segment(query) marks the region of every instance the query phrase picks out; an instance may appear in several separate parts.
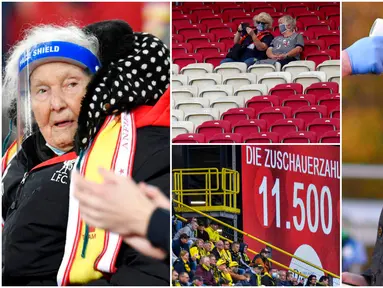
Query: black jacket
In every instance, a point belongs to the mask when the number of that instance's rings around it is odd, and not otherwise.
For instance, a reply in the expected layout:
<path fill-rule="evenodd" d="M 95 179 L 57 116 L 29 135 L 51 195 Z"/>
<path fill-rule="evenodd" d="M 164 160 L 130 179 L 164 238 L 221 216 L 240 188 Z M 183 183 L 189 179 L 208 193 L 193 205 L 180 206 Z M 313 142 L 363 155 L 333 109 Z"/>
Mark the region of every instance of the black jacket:
<path fill-rule="evenodd" d="M 22 181 L 23 175 L 37 165 L 53 157 L 53 152 L 46 146 L 42 134 L 38 133 L 25 141 L 23 148 L 11 162 L 8 171 L 3 180 L 4 188 L 4 193 L 2 198 L 4 226 L 3 230 L 2 263 L 3 285 L 56 285 L 56 276 L 63 257 L 68 214 L 69 196 L 70 170 L 74 167 L 69 163 L 57 163 L 34 170 Z M 148 126 L 137 129 L 137 139 L 133 170 L 133 177 L 136 182 L 143 181 L 152 185 L 157 186 L 169 196 L 170 166 L 169 128 Z M 135 285 L 160 286 L 169 285 L 169 261 L 160 261 L 141 255 L 123 242 L 116 263 L 118 271 L 107 280 L 103 279 L 95 281 L 94 285 Z M 156 230 L 148 233 L 156 235 Z"/>

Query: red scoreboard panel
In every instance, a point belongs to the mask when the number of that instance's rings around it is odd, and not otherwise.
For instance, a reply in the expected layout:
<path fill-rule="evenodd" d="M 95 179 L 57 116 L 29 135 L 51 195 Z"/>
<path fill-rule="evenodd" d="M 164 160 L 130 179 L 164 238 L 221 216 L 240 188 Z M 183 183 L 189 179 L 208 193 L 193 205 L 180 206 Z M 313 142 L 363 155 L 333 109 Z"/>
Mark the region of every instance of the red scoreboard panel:
<path fill-rule="evenodd" d="M 340 273 L 340 148 L 333 146 L 312 145 L 268 146 L 247 145 L 242 147 L 242 194 L 244 231 L 286 251 L 308 261 L 337 275 Z M 306 275 L 315 274 L 321 277 L 322 272 L 286 255 L 274 250 L 272 255 L 273 259 Z M 246 236 L 244 240 L 250 247 L 258 252 L 262 249 L 264 245 Z"/>

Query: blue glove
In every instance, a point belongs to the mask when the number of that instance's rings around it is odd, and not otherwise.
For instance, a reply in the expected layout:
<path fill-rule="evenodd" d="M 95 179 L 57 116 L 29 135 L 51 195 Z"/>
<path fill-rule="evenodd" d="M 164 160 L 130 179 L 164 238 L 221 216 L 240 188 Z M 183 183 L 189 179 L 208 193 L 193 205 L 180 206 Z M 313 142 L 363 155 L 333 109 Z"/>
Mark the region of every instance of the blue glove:
<path fill-rule="evenodd" d="M 379 74 L 383 73 L 383 36 L 377 36 L 373 37 L 366 37 L 361 39 L 357 41 L 346 50 L 349 56 L 352 70 L 352 74 L 368 74 L 372 73 L 375 74 Z"/>

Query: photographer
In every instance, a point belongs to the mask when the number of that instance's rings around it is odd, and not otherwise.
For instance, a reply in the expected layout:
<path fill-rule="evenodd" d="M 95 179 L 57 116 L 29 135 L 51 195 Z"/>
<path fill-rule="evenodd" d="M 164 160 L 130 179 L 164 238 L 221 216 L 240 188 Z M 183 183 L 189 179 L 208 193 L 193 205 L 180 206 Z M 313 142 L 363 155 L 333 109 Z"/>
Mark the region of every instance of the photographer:
<path fill-rule="evenodd" d="M 253 18 L 255 30 L 250 27 L 249 23 L 241 23 L 238 28 L 238 30 L 234 37 L 234 46 L 230 50 L 225 59 L 222 60 L 221 63 L 234 62 L 242 62 L 246 63 L 248 67 L 255 63 L 257 61 L 267 58 L 266 51 L 268 48 L 274 37 L 269 30 L 272 26 L 273 20 L 269 14 L 262 12 Z"/>

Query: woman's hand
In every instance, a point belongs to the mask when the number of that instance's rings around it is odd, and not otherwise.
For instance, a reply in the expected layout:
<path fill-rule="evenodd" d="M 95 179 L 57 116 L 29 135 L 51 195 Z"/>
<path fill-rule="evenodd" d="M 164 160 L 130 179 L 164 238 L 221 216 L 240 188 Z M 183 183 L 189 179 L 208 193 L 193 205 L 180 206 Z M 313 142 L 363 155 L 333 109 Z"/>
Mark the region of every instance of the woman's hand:
<path fill-rule="evenodd" d="M 255 33 L 253 29 L 249 27 L 247 27 L 246 30 L 247 34 L 251 36 L 252 38 L 255 34 Z"/>
<path fill-rule="evenodd" d="M 238 31 L 242 31 L 242 24 L 239 24 L 238 29 Z"/>
<path fill-rule="evenodd" d="M 347 272 L 343 272 L 345 273 L 342 273 L 342 282 L 346 283 L 344 284 L 349 284 L 357 286 L 369 286 L 368 281 L 367 283 L 366 279 L 361 275 Z"/>
<path fill-rule="evenodd" d="M 377 36 L 373 37 L 366 37 L 361 39 L 357 41 L 346 50 L 350 65 L 352 74 L 379 74 L 383 73 L 383 36 Z"/>

